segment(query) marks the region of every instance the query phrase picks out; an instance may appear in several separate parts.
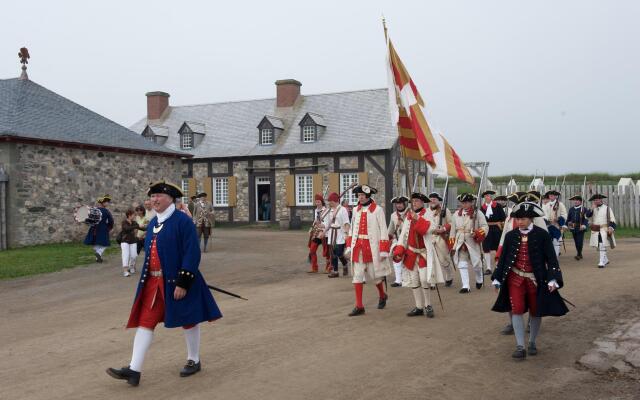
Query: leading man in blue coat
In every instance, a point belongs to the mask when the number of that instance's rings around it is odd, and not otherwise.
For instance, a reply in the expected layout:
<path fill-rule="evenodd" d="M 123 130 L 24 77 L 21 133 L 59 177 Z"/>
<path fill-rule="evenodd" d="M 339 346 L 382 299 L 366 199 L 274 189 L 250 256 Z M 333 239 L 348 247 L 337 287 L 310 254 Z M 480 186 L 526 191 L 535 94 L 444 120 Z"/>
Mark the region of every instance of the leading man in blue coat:
<path fill-rule="evenodd" d="M 84 244 L 93 246 L 96 262 L 101 263 L 103 262 L 102 256 L 106 248 L 110 246 L 109 232 L 113 229 L 114 221 L 112 215 L 107 208 L 111 201 L 111 198 L 108 194 L 102 197 L 97 199 L 98 208 L 101 212 L 101 218 L 98 224 L 91 226 L 84 240 Z"/>
<path fill-rule="evenodd" d="M 151 185 L 148 192 L 154 209 L 157 214 L 149 223 L 145 243 L 145 260 L 127 328 L 137 328 L 133 346 L 133 353 L 129 366 L 120 369 L 108 368 L 107 373 L 114 378 L 127 380 L 129 384 L 137 386 L 140 380 L 142 365 L 147 351 L 152 341 L 154 328 L 160 321 L 168 328 L 183 327 L 187 346 L 187 363 L 181 371 L 180 376 L 184 377 L 189 376 L 201 370 L 199 355 L 200 335 L 200 322 L 211 321 L 223 317 L 199 270 L 200 256 L 199 244 L 195 227 L 191 219 L 185 214 L 176 210 L 175 200 L 183 195 L 181 190 L 175 185 L 163 181 Z"/>

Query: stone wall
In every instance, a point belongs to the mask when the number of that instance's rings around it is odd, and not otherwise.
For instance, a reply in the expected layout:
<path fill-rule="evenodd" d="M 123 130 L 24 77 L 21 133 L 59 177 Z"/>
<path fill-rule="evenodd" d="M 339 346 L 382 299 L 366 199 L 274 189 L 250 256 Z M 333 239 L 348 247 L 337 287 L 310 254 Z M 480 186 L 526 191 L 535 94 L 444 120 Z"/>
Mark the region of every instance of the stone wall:
<path fill-rule="evenodd" d="M 9 184 L 9 215 L 8 232 L 9 248 L 36 244 L 66 242 L 82 240 L 88 229 L 87 225 L 76 223 L 73 218 L 74 209 L 81 205 L 93 205 L 97 197 L 107 194 L 112 196 L 113 202 L 110 208 L 116 221 L 116 227 L 112 232 L 113 239 L 117 233 L 125 211 L 146 198 L 146 191 L 150 182 L 162 179 L 180 183 L 181 159 L 158 156 L 119 153 L 28 144 L 10 143 L 3 146 L 3 159 L 9 152 L 11 160 L 8 164 Z"/>

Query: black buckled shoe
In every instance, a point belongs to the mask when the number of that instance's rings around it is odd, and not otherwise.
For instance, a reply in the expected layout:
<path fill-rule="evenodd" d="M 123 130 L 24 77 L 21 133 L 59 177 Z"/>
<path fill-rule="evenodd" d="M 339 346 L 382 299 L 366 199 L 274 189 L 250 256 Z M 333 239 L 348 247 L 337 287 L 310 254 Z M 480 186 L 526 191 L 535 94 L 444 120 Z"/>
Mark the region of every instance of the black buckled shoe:
<path fill-rule="evenodd" d="M 468 288 L 464 288 L 460 289 L 459 293 L 463 294 L 466 293 L 470 293 L 470 289 Z"/>
<path fill-rule="evenodd" d="M 182 377 L 186 377 L 194 374 L 200 371 L 201 369 L 201 362 L 196 362 L 192 360 L 188 360 L 187 362 L 180 372 L 180 376 Z"/>
<path fill-rule="evenodd" d="M 348 266 L 344 266 L 343 269 L 343 276 L 348 276 L 349 274 L 349 270 Z"/>
<path fill-rule="evenodd" d="M 535 343 L 530 342 L 528 346 L 527 353 L 532 356 L 538 355 L 537 354 L 537 348 Z"/>
<path fill-rule="evenodd" d="M 483 283 L 476 283 L 476 289 L 478 289 L 478 290 L 482 288 L 483 287 Z"/>
<path fill-rule="evenodd" d="M 350 317 L 356 316 L 363 315 L 365 314 L 365 310 L 364 308 L 360 308 L 356 307 L 347 315 Z"/>
<path fill-rule="evenodd" d="M 512 358 L 516 360 L 524 360 L 526 357 L 526 351 L 523 346 L 517 346 L 516 350 L 512 353 Z"/>
<path fill-rule="evenodd" d="M 434 318 L 434 310 L 432 306 L 430 305 L 428 305 L 425 309 L 425 313 L 427 318 Z"/>
<path fill-rule="evenodd" d="M 378 305 L 377 308 L 379 309 L 383 309 L 385 308 L 388 297 L 388 296 L 386 293 L 383 298 L 379 299 Z"/>
<path fill-rule="evenodd" d="M 513 325 L 512 324 L 508 324 L 501 330 L 501 334 L 504 335 L 513 335 L 514 333 Z"/>
<path fill-rule="evenodd" d="M 141 373 L 130 369 L 129 366 L 119 369 L 109 368 L 105 371 L 108 375 L 116 379 L 127 380 L 127 384 L 134 386 L 138 386 L 140 381 Z"/>
<path fill-rule="evenodd" d="M 409 317 L 420 316 L 424 315 L 424 310 L 416 307 L 406 314 Z"/>
<path fill-rule="evenodd" d="M 102 257 L 98 252 L 94 252 L 95 258 L 96 258 L 96 262 L 101 263 L 103 262 L 103 258 Z"/>
<path fill-rule="evenodd" d="M 400 283 L 394 282 L 389 285 L 392 287 L 400 287 L 401 285 Z"/>
<path fill-rule="evenodd" d="M 451 287 L 453 282 L 453 279 L 449 280 L 448 279 L 445 283 L 445 287 Z"/>
<path fill-rule="evenodd" d="M 333 271 L 328 274 L 328 278 L 335 278 L 339 277 L 339 273 L 337 271 Z"/>

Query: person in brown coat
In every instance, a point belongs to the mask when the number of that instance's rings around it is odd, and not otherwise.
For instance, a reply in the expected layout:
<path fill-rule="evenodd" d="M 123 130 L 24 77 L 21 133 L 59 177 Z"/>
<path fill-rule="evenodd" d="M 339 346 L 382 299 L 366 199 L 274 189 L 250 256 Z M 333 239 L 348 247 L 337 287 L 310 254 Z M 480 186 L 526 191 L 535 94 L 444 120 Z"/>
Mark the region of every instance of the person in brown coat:
<path fill-rule="evenodd" d="M 137 238 L 136 233 L 140 228 L 138 224 L 135 220 L 135 215 L 134 210 L 130 209 L 125 212 L 126 219 L 122 221 L 122 229 L 118 237 L 122 252 L 122 260 L 123 276 L 127 277 L 134 273 L 135 273 L 135 262 L 137 255 Z"/>

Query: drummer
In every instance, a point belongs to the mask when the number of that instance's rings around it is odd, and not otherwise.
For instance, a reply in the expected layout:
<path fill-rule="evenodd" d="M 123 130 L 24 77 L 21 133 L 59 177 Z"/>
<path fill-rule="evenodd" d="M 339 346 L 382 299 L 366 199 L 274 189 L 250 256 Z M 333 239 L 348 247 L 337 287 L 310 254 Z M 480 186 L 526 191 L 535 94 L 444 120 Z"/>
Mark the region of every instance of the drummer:
<path fill-rule="evenodd" d="M 93 246 L 96 262 L 101 263 L 103 262 L 103 254 L 106 248 L 110 246 L 109 232 L 113 229 L 114 224 L 114 220 L 111 213 L 107 208 L 111 202 L 111 198 L 109 195 L 105 195 L 97 199 L 96 204 L 101 213 L 101 218 L 98 224 L 91 226 L 84 240 L 84 244 Z"/>

